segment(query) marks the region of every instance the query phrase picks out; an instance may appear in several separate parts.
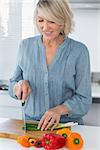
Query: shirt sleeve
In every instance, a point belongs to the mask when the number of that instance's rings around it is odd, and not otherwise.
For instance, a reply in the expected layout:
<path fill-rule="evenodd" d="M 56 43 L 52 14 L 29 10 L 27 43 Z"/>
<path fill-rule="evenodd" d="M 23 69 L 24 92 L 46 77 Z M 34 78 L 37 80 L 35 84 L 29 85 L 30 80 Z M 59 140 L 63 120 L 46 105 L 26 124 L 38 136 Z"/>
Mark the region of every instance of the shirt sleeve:
<path fill-rule="evenodd" d="M 17 63 L 15 64 L 17 64 L 12 78 L 9 80 L 9 90 L 8 88 L 10 96 L 16 99 L 17 99 L 17 98 L 14 93 L 13 90 L 14 85 L 19 81 L 23 79 L 23 74 L 22 70 L 20 66 L 20 63 L 22 59 L 22 54 L 23 46 L 23 42 L 21 42 L 19 46 L 18 50 Z"/>
<path fill-rule="evenodd" d="M 92 104 L 91 89 L 91 83 L 90 68 L 90 64 L 89 53 L 86 47 L 85 47 L 79 56 L 77 60 L 75 68 L 76 72 L 75 79 L 74 77 L 75 83 L 75 92 L 72 97 L 64 101 L 66 102 L 62 103 L 68 108 L 68 116 L 73 118 L 80 117 L 84 116 L 88 112 L 91 102 Z"/>

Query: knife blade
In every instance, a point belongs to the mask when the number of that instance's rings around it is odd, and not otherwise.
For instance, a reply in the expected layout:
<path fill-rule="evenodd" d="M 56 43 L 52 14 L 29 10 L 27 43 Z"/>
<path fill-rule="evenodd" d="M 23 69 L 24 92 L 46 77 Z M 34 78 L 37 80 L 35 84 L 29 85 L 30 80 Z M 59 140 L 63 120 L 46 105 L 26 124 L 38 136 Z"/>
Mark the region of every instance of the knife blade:
<path fill-rule="evenodd" d="M 25 103 L 26 102 L 21 100 L 22 106 L 22 116 L 24 127 L 24 134 L 26 134 L 26 124 L 25 113 L 24 109 Z"/>

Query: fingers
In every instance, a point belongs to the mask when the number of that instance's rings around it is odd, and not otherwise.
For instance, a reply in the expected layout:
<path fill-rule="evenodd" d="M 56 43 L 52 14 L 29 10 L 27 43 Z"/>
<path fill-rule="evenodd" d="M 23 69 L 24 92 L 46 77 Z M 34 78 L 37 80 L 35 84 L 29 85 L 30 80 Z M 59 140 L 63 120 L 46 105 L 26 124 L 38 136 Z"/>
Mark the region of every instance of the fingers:
<path fill-rule="evenodd" d="M 54 125 L 56 122 L 54 118 L 53 117 L 47 125 L 45 129 L 46 130 L 52 126 L 54 126 Z"/>
<path fill-rule="evenodd" d="M 28 88 L 25 86 L 23 86 L 22 98 L 20 99 L 24 100 L 27 99 L 28 93 Z"/>
<path fill-rule="evenodd" d="M 43 122 L 41 129 L 43 132 L 43 130 L 47 130 L 52 124 L 53 123 L 55 123 L 50 121 L 51 119 L 51 117 L 46 117 L 44 121 Z M 47 127 L 48 125 L 49 127 Z M 53 119 L 52 118 L 52 120 L 53 120 Z"/>
<path fill-rule="evenodd" d="M 46 112 L 42 118 L 41 119 L 39 123 L 38 128 L 41 128 L 42 132 L 44 130 L 46 130 L 51 127 L 51 131 L 52 130 L 56 127 L 59 122 L 60 118 L 60 115 L 56 113 L 52 112 L 54 113 L 50 112 Z"/>
<path fill-rule="evenodd" d="M 39 122 L 38 127 L 39 129 L 40 127 L 42 131 L 42 126 L 44 122 L 45 118 L 46 120 L 46 116 L 45 113 Z"/>
<path fill-rule="evenodd" d="M 22 100 L 26 100 L 29 95 L 30 95 L 31 91 L 31 89 L 29 85 L 28 81 L 24 80 L 23 80 L 19 81 L 19 82 L 15 84 L 14 89 L 14 93 L 17 97 L 17 98 Z"/>
<path fill-rule="evenodd" d="M 58 124 L 60 120 L 60 118 L 57 118 L 55 123 L 52 127 L 51 130 L 53 130 Z"/>
<path fill-rule="evenodd" d="M 21 85 L 20 87 L 18 83 L 16 83 L 14 87 L 14 94 L 18 97 L 16 98 L 21 99 L 22 95 L 22 90 Z"/>

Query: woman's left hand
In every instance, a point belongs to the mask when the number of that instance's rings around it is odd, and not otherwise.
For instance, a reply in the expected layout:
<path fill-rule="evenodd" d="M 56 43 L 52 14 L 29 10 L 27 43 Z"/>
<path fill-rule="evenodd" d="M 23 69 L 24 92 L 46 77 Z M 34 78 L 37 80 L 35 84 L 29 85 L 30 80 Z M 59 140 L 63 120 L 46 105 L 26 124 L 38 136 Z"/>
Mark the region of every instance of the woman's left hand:
<path fill-rule="evenodd" d="M 52 108 L 45 112 L 45 113 L 42 117 L 39 123 L 38 128 L 41 128 L 42 132 L 44 130 L 46 130 L 51 127 L 51 131 L 52 130 L 56 127 L 60 120 L 61 115 L 64 114 L 63 111 L 64 110 L 66 110 L 67 113 L 67 109 L 66 106 L 62 105 L 58 105 L 60 106 L 57 106 L 53 108 Z"/>

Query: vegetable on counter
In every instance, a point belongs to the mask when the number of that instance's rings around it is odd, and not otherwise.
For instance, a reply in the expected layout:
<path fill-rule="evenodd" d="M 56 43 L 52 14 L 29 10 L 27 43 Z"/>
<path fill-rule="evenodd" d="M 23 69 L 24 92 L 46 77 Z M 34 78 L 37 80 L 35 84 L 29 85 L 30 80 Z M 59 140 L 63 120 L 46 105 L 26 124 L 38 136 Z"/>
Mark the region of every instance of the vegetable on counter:
<path fill-rule="evenodd" d="M 83 139 L 80 134 L 76 132 L 72 132 L 71 135 L 70 133 L 66 140 L 66 147 L 70 150 L 81 150 L 83 147 L 84 142 Z"/>
<path fill-rule="evenodd" d="M 35 146 L 35 144 L 37 140 L 26 135 L 22 135 L 17 137 L 17 142 L 21 145 L 25 147 Z"/>
<path fill-rule="evenodd" d="M 37 140 L 33 138 L 29 138 L 28 141 L 30 145 L 31 146 L 35 146 L 35 144 Z"/>
<path fill-rule="evenodd" d="M 55 150 L 63 147 L 64 145 L 65 147 L 65 142 L 66 142 L 65 138 L 60 135 L 52 133 L 46 133 L 48 134 L 44 134 L 44 136 L 42 138 L 42 144 L 45 149 L 50 150 Z"/>
<path fill-rule="evenodd" d="M 32 123 L 26 123 L 26 126 L 24 127 L 23 125 L 22 129 L 24 130 L 24 128 L 26 128 L 26 131 L 38 131 L 42 130 L 38 128 L 38 124 Z"/>
<path fill-rule="evenodd" d="M 56 134 L 58 134 L 64 137 L 65 138 L 67 138 L 71 132 L 72 131 L 68 128 L 65 128 L 57 130 Z"/>
<path fill-rule="evenodd" d="M 23 146 L 26 147 L 30 147 L 30 144 L 28 140 L 29 140 L 29 136 L 25 135 L 21 135 L 23 136 L 18 136 L 17 138 L 17 142 Z"/>
<path fill-rule="evenodd" d="M 40 131 L 42 129 L 38 128 L 38 123 L 29 123 L 27 122 L 25 126 L 22 127 L 23 131 L 25 129 L 27 131 Z M 56 130 L 64 128 L 69 128 L 70 130 L 71 126 L 76 125 L 76 123 L 71 122 L 69 123 L 58 123 L 58 125 L 53 129 Z M 46 131 L 50 131 L 52 129 L 50 128 Z"/>
<path fill-rule="evenodd" d="M 57 125 L 57 130 L 56 128 L 53 134 L 52 132 L 51 134 L 50 129 L 49 127 L 49 132 L 43 135 L 41 139 L 35 139 L 26 135 L 19 136 L 17 139 L 17 142 L 22 145 L 22 146 L 27 147 L 33 146 L 38 148 L 43 147 L 47 150 L 56 150 L 60 148 L 65 147 L 70 150 L 81 150 L 83 148 L 84 142 L 83 138 L 82 137 L 79 133 L 75 132 L 72 132 L 71 130 L 71 126 L 68 125 L 73 123 L 69 123 L 61 124 L 61 123 Z M 38 129 L 38 123 L 26 123 L 26 130 L 31 131 L 38 131 L 42 129 Z M 74 126 L 74 123 L 73 124 Z M 24 127 L 23 128 L 24 130 Z M 34 135 L 34 132 L 33 133 Z"/>

